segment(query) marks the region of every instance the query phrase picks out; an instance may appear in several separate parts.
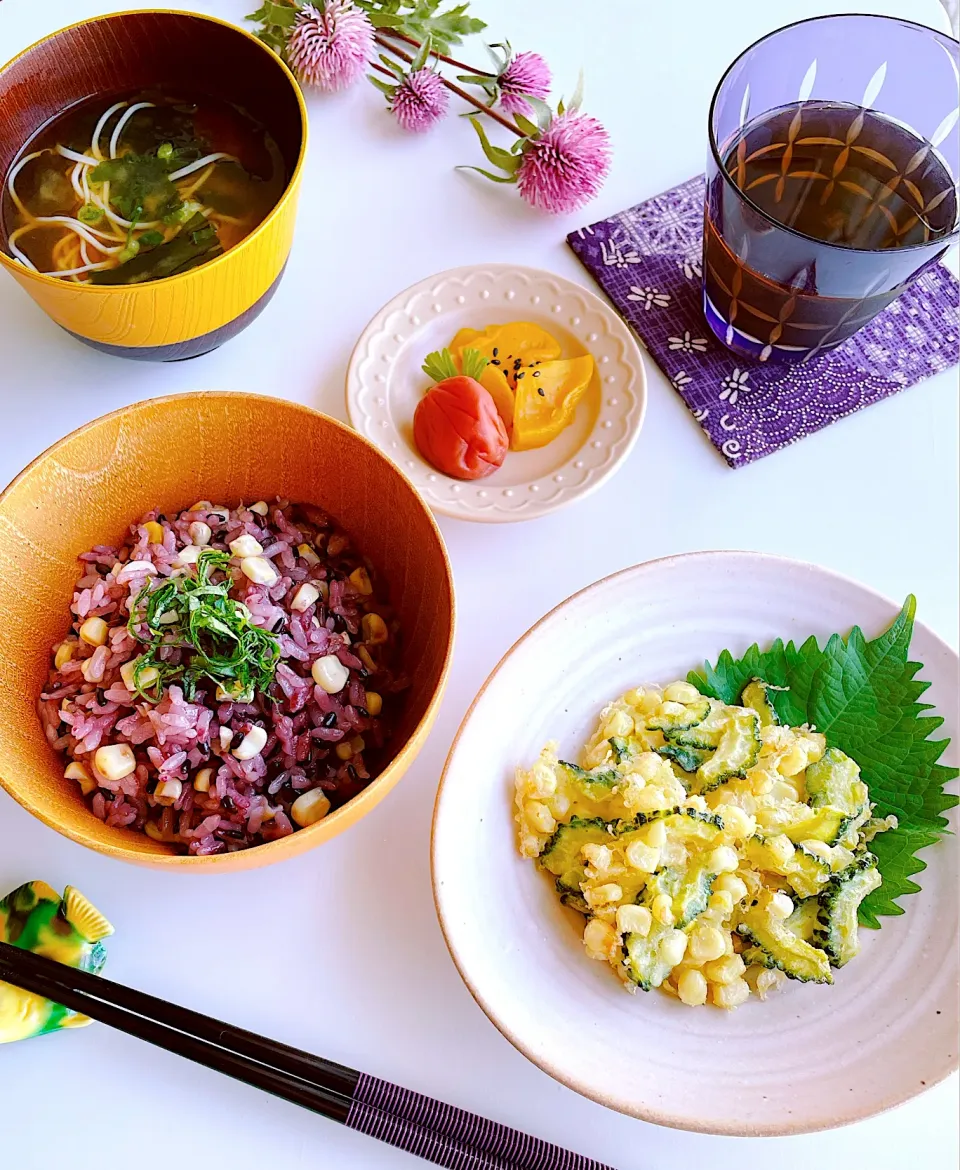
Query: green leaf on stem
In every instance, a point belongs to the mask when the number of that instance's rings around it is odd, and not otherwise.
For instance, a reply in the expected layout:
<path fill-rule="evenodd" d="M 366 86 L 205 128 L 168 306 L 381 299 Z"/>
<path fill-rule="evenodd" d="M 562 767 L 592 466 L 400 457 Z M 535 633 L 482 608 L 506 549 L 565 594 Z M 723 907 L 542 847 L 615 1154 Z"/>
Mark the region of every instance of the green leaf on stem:
<path fill-rule="evenodd" d="M 516 182 L 516 175 L 505 176 L 501 175 L 496 175 L 477 166 L 462 164 L 454 168 L 458 170 L 467 170 L 474 171 L 482 175 L 491 181 L 503 184 L 510 184 Z"/>
<path fill-rule="evenodd" d="M 529 103 L 535 114 L 538 128 L 538 132 L 544 132 L 550 125 L 553 118 L 553 112 L 549 104 L 539 98 L 529 95 L 524 95 L 524 99 Z"/>
<path fill-rule="evenodd" d="M 479 138 L 483 152 L 488 161 L 510 175 L 515 174 L 520 164 L 521 160 L 509 151 L 493 145 L 490 141 L 483 126 L 478 117 L 474 116 L 469 119 Z"/>
<path fill-rule="evenodd" d="M 521 130 L 529 137 L 536 137 L 539 133 L 539 127 L 529 119 L 519 113 L 514 113 L 514 119 Z"/>

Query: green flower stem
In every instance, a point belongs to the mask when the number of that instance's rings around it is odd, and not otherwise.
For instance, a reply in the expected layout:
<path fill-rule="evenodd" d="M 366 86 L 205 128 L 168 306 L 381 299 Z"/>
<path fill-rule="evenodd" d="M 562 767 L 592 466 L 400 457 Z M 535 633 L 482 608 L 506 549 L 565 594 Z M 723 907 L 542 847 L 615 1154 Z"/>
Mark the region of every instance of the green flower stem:
<path fill-rule="evenodd" d="M 517 124 L 482 102 L 461 87 L 442 75 L 438 73 L 438 77 L 449 90 L 487 116 L 520 137 L 526 137 L 525 133 Z M 413 63 L 414 58 L 378 32 L 376 36 L 376 43 L 402 60 L 408 63 Z M 393 77 L 388 71 L 376 65 L 373 67 Z"/>

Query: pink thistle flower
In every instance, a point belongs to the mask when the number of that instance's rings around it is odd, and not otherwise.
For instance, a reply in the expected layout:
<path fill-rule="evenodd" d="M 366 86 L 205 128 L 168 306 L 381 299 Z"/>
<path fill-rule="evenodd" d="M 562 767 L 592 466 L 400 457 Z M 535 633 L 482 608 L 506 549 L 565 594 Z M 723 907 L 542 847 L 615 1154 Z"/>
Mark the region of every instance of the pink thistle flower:
<path fill-rule="evenodd" d="M 374 29 L 366 14 L 356 7 L 352 0 L 322 0 L 320 9 L 309 3 L 298 12 L 288 43 L 288 60 L 293 71 L 302 82 L 328 92 L 344 89 L 359 79 L 374 51 Z"/>
<path fill-rule="evenodd" d="M 497 80 L 501 108 L 507 113 L 527 115 L 532 112 L 527 96 L 544 99 L 549 93 L 552 82 L 551 71 L 543 57 L 534 52 L 527 51 L 516 54 L 508 59 Z"/>
<path fill-rule="evenodd" d="M 431 68 L 420 68 L 405 74 L 393 91 L 389 103 L 390 109 L 403 129 L 414 132 L 424 132 L 446 114 L 449 99 L 449 95 L 440 77 Z"/>
<path fill-rule="evenodd" d="M 611 150 L 609 135 L 600 122 L 592 116 L 569 111 L 555 117 L 537 137 L 532 137 L 523 144 L 522 155 L 516 174 L 520 194 L 530 205 L 553 214 L 567 213 L 578 209 L 598 193 L 609 171 Z"/>

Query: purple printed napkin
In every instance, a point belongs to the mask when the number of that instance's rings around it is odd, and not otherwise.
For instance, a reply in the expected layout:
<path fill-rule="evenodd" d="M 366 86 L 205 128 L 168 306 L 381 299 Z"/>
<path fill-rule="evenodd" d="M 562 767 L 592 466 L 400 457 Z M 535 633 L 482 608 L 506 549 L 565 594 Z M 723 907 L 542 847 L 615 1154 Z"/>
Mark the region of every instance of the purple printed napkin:
<path fill-rule="evenodd" d="M 701 267 L 704 179 L 701 175 L 617 215 L 570 234 L 568 243 L 666 374 L 703 430 L 731 467 L 747 464 L 960 362 L 960 284 L 946 268 L 935 266 L 844 345 L 803 364 L 763 364 L 732 354 L 713 337 L 702 315 Z"/>

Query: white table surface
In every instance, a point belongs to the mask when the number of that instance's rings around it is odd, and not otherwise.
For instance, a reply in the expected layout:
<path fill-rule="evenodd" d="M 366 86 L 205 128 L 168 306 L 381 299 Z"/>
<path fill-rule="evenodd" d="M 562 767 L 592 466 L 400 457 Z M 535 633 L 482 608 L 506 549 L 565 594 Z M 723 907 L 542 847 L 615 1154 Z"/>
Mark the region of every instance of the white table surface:
<path fill-rule="evenodd" d="M 446 952 L 433 910 L 428 856 L 431 807 L 447 747 L 475 691 L 507 647 L 544 612 L 584 584 L 634 562 L 699 548 L 754 548 L 814 561 L 858 578 L 895 599 L 917 592 L 921 618 L 957 644 L 957 373 L 952 370 L 750 467 L 731 472 L 710 447 L 662 375 L 648 362 L 650 400 L 645 429 L 628 463 L 601 492 L 561 513 L 527 524 L 494 526 L 442 520 L 456 575 L 461 623 L 451 682 L 432 738 L 398 789 L 357 827 L 308 856 L 272 868 L 217 878 L 174 876 L 122 865 L 58 837 L 0 792 L 0 891 L 32 878 L 78 885 L 117 925 L 108 971 L 114 978 L 483 1113 L 627 1170 L 693 1165 L 728 1170 L 762 1159 L 784 1170 L 864 1164 L 876 1170 L 957 1166 L 956 1078 L 894 1112 L 839 1132 L 754 1142 L 666 1130 L 612 1113 L 556 1084 L 509 1046 L 470 998 Z M 579 215 L 557 220 L 531 212 L 510 192 L 452 170 L 453 163 L 478 161 L 470 128 L 453 118 L 424 138 L 402 137 L 366 84 L 335 98 L 309 97 L 312 136 L 294 252 L 277 296 L 254 326 L 219 351 L 191 362 L 164 367 L 100 356 L 59 331 L 8 278 L 0 280 L 0 481 L 5 482 L 48 444 L 89 419 L 138 399 L 201 388 L 229 388 L 284 396 L 344 418 L 343 378 L 352 343 L 375 310 L 398 291 L 434 271 L 470 262 L 517 261 L 588 280 L 562 241 L 567 231 L 684 180 L 704 165 L 706 105 L 721 70 L 746 44 L 781 23 L 838 9 L 863 10 L 863 0 L 684 0 L 473 0 L 492 37 L 543 51 L 567 91 L 585 68 L 588 106 L 611 129 L 616 151 L 612 176 L 597 202 Z M 23 1170 L 206 1168 L 412 1170 L 416 1159 L 108 1029 L 96 1027 L 0 1049 L 0 1167 Z M 142 4 L 89 0 L 5 0 L 0 6 L 0 60 L 75 19 Z M 948 27 L 937 0 L 872 0 L 870 8 Z M 196 8 L 239 21 L 255 0 L 206 0 Z"/>

